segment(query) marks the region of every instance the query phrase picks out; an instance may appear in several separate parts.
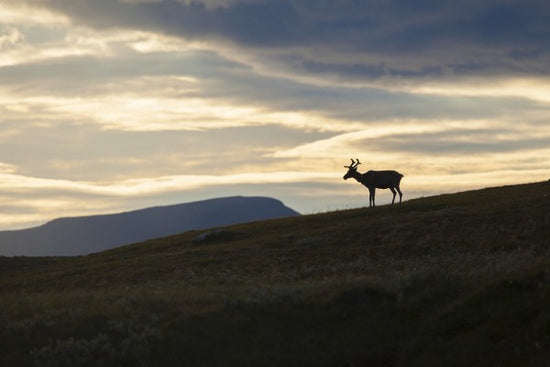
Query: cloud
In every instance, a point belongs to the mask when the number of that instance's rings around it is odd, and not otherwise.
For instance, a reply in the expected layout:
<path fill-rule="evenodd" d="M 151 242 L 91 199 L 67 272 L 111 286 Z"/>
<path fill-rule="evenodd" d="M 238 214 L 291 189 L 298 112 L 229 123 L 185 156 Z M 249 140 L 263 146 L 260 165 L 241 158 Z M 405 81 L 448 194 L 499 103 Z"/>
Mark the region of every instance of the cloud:
<path fill-rule="evenodd" d="M 68 17 L 76 22 L 98 29 L 122 28 L 167 34 L 189 40 L 198 40 L 212 43 L 223 42 L 238 45 L 259 56 L 268 49 L 270 61 L 283 63 L 294 71 L 326 76 L 335 75 L 343 79 L 418 78 L 449 77 L 493 74 L 546 75 L 550 54 L 544 51 L 550 32 L 547 20 L 550 13 L 550 6 L 540 1 L 511 1 L 504 3 L 492 1 L 469 1 L 460 3 L 427 1 L 417 2 L 412 6 L 406 1 L 315 1 L 293 0 L 263 1 L 175 1 L 119 2 L 108 0 L 78 0 L 67 6 L 62 0 L 41 1 L 42 6 Z M 534 62 L 517 64 L 517 55 Z"/>
<path fill-rule="evenodd" d="M 325 137 L 330 134 L 313 130 L 309 131 L 278 125 L 235 126 L 215 129 L 179 130 L 136 130 L 104 129 L 101 125 L 81 119 L 63 120 L 61 115 L 50 116 L 49 120 L 39 120 L 42 111 L 24 111 L 5 116 L 0 125 L 0 156 L 5 157 L 12 168 L 23 174 L 56 179 L 105 181 L 153 176 L 162 176 L 178 174 L 214 174 L 224 175 L 242 171 L 253 171 L 278 170 L 277 163 L 268 158 L 276 149 L 287 148 L 304 143 L 310 140 Z"/>
<path fill-rule="evenodd" d="M 41 4 L 36 4 L 32 1 L 4 0 L 0 5 L 0 24 L 27 26 L 45 25 L 45 26 L 49 27 L 61 25 L 68 26 L 69 19 L 58 12 L 54 9 L 50 10 Z"/>
<path fill-rule="evenodd" d="M 385 152 L 387 144 L 397 151 L 429 155 L 433 154 L 452 155 L 482 155 L 488 153 L 502 153 L 529 151 L 537 151 L 548 147 L 550 136 L 548 132 L 534 136 L 526 136 L 516 131 L 499 130 L 497 135 L 494 129 L 466 130 L 461 129 L 457 130 L 447 130 L 442 132 L 424 133 L 420 136 L 416 134 L 396 134 L 390 137 L 386 137 L 384 141 L 368 140 L 356 142 L 356 148 L 362 145 L 368 145 L 374 150 Z"/>
<path fill-rule="evenodd" d="M 366 169 L 382 169 L 395 168 L 417 178 L 412 181 L 421 186 L 419 178 L 428 175 L 476 174 L 489 173 L 496 176 L 501 172 L 513 170 L 518 171 L 510 177 L 520 177 L 522 171 L 530 171 L 533 175 L 530 180 L 544 179 L 549 167 L 547 155 L 550 150 L 550 128 L 536 123 L 532 125 L 508 123 L 500 120 L 491 120 L 463 121 L 457 120 L 441 121 L 438 125 L 431 122 L 410 120 L 412 121 L 396 121 L 390 125 L 383 123 L 358 131 L 333 136 L 275 152 L 274 156 L 279 158 L 296 159 L 304 161 L 319 159 L 333 161 L 337 158 L 341 163 L 336 168 L 353 158 L 357 158 L 366 163 L 361 168 Z"/>
<path fill-rule="evenodd" d="M 0 50 L 5 51 L 18 46 L 24 43 L 24 39 L 23 35 L 19 32 L 17 28 L 6 26 L 0 27 Z"/>
<path fill-rule="evenodd" d="M 33 115 L 36 121 L 78 121 L 98 124 L 106 128 L 139 131 L 216 129 L 230 126 L 281 125 L 311 129 L 335 131 L 355 131 L 381 120 L 410 119 L 445 120 L 449 115 L 466 120 L 493 117 L 506 111 L 517 114 L 537 108 L 534 103 L 548 99 L 544 81 L 483 84 L 478 88 L 471 85 L 427 84 L 421 87 L 410 85 L 394 86 L 390 89 L 333 85 L 320 86 L 256 73 L 248 66 L 222 57 L 215 52 L 195 50 L 142 53 L 125 49 L 118 54 L 105 57 L 93 56 L 66 57 L 41 60 L 0 68 L 0 79 L 5 96 L 2 101 L 15 119 L 18 109 L 20 117 Z"/>

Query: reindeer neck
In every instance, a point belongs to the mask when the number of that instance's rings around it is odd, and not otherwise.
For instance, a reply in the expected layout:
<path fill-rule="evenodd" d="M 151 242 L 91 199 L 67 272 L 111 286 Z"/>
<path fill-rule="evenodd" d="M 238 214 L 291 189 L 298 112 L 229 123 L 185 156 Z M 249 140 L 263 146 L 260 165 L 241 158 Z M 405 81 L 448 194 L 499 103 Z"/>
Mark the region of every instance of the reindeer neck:
<path fill-rule="evenodd" d="M 359 182 L 362 183 L 363 178 L 363 174 L 362 174 L 359 172 L 355 170 L 354 172 L 353 170 L 352 177 L 355 179 Z"/>

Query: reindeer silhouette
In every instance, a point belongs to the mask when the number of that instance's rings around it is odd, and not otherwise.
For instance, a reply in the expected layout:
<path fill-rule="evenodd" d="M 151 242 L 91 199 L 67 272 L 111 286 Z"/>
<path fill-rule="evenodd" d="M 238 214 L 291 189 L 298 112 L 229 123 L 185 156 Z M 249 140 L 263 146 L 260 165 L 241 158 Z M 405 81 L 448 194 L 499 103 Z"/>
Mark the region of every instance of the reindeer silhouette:
<path fill-rule="evenodd" d="M 369 207 L 375 207 L 375 192 L 376 188 L 383 189 L 389 189 L 393 192 L 392 204 L 393 206 L 396 196 L 396 189 L 400 196 L 399 203 L 402 201 L 402 193 L 399 186 L 401 178 L 405 176 L 394 170 L 376 171 L 370 170 L 362 174 L 357 171 L 357 166 L 362 163 L 358 160 L 351 159 L 352 163 L 350 166 L 343 166 L 349 170 L 343 177 L 344 181 L 351 177 L 352 177 L 360 183 L 367 187 L 369 191 Z"/>

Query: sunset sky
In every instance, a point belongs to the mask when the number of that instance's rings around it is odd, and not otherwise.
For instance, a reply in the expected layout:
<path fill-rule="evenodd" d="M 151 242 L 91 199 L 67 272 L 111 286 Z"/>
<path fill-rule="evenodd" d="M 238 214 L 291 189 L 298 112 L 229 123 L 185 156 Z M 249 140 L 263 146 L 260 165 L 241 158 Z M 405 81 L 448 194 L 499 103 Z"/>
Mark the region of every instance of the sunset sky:
<path fill-rule="evenodd" d="M 406 175 L 402 182 L 403 199 L 475 188 L 550 179 L 550 2 L 543 0 L 385 1 L 371 0 L 0 0 L 0 230 L 36 226 L 54 218 L 107 213 L 233 195 L 274 196 L 302 214 L 368 205 L 368 191 L 356 183 L 341 179 L 352 156 L 364 162 L 358 169 L 395 169 Z M 376 202 L 383 204 L 392 199 L 390 191 L 379 191 Z"/>

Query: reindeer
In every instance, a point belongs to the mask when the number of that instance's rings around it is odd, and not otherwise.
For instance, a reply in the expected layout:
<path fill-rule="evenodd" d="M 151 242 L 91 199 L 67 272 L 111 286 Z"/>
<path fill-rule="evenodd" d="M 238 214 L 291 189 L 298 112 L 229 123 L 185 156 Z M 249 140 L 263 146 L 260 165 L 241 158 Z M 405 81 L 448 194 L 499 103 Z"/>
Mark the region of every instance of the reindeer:
<path fill-rule="evenodd" d="M 358 160 L 351 159 L 352 163 L 350 166 L 343 166 L 349 170 L 343 177 L 344 181 L 351 177 L 355 178 L 360 183 L 367 187 L 369 191 L 369 207 L 375 207 L 375 192 L 376 188 L 383 189 L 389 189 L 393 192 L 392 204 L 393 206 L 396 195 L 396 189 L 399 194 L 399 203 L 401 203 L 402 197 L 402 193 L 399 186 L 401 178 L 405 176 L 394 170 L 376 171 L 370 170 L 362 174 L 357 171 L 357 166 L 362 163 Z"/>

